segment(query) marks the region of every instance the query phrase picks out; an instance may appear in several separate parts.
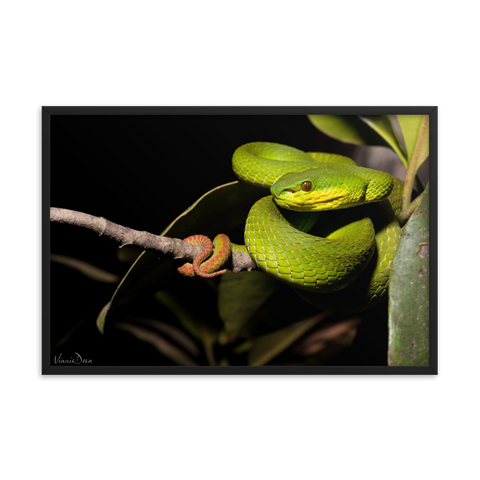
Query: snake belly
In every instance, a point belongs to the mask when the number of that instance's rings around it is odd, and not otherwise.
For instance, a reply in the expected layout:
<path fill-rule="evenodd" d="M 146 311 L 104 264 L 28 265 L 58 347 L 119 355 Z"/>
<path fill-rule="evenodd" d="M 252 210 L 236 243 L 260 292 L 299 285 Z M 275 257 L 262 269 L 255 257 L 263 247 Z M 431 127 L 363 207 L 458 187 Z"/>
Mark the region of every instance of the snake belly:
<path fill-rule="evenodd" d="M 300 208 L 328 208 L 326 211 L 294 211 L 279 207 L 276 202 L 282 204 L 281 194 L 262 198 L 250 209 L 245 228 L 245 243 L 247 251 L 260 269 L 281 281 L 289 284 L 307 301 L 321 308 L 336 312 L 358 311 L 373 307 L 387 296 L 390 268 L 401 232 L 393 207 L 399 208 L 403 183 L 392 178 L 388 174 L 355 166 L 354 161 L 340 155 L 321 153 L 306 153 L 291 147 L 278 144 L 258 142 L 242 146 L 235 151 L 232 162 L 234 171 L 241 180 L 256 185 L 271 188 L 272 193 L 285 187 L 288 195 L 299 196 Z M 290 194 L 289 183 L 300 183 L 306 174 L 317 177 L 316 183 L 322 187 L 311 195 L 300 192 Z M 380 192 L 368 193 L 363 180 L 357 186 L 357 176 L 381 180 Z M 346 196 L 356 206 L 341 203 Z M 387 190 L 383 183 L 386 176 L 391 179 Z M 307 233 L 315 224 L 315 235 Z M 317 207 L 311 199 L 320 202 Z"/>

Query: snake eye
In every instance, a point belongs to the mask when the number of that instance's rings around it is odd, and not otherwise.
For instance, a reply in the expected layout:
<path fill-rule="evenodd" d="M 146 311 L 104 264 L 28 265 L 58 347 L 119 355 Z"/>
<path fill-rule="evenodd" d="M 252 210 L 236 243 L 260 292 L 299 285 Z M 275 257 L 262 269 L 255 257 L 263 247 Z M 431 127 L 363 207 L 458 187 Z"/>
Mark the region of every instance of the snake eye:
<path fill-rule="evenodd" d="M 301 186 L 301 190 L 307 192 L 311 191 L 313 186 L 312 187 L 312 183 L 309 181 L 304 181 Z"/>

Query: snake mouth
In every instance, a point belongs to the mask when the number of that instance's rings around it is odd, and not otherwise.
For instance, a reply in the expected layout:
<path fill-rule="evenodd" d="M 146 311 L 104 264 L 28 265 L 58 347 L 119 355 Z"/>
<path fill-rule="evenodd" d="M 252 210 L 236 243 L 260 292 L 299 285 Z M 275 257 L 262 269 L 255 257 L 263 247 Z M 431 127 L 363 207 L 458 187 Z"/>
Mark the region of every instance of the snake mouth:
<path fill-rule="evenodd" d="M 341 195 L 321 198 L 322 197 L 311 198 L 299 197 L 298 199 L 289 194 L 286 198 L 281 195 L 279 196 L 274 196 L 274 200 L 277 205 L 283 208 L 295 211 L 320 211 L 344 208 L 350 205 L 345 205 L 345 196 Z M 282 193 L 288 192 L 285 189 Z M 294 190 L 293 193 L 297 193 Z"/>

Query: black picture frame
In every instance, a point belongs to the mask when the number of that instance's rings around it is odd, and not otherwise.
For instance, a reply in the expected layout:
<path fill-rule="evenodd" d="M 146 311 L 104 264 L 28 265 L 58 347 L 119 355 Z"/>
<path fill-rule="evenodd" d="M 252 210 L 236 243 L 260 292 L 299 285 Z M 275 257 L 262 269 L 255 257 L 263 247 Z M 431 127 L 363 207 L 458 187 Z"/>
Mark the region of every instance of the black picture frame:
<path fill-rule="evenodd" d="M 438 374 L 439 365 L 438 352 L 438 127 L 439 105 L 145 105 L 44 105 L 40 106 L 41 128 L 41 299 L 41 354 L 40 371 L 42 375 L 149 374 L 174 375 L 190 374 L 249 375 L 267 374 L 272 375 L 417 375 Z M 358 115 L 376 115 L 421 114 L 430 116 L 430 148 L 429 161 L 430 200 L 430 363 L 428 367 L 397 367 L 361 365 L 314 367 L 258 367 L 240 366 L 218 367 L 200 366 L 196 367 L 129 365 L 66 365 L 52 364 L 51 345 L 51 319 L 52 305 L 57 299 L 52 298 L 50 253 L 53 242 L 50 221 L 50 206 L 69 208 L 104 217 L 129 227 L 158 233 L 205 192 L 218 185 L 235 180 L 228 161 L 216 164 L 217 169 L 208 176 L 210 183 L 203 184 L 193 181 L 203 175 L 202 166 L 197 166 L 190 171 L 185 170 L 184 152 L 200 148 L 204 157 L 209 155 L 209 142 L 218 138 L 221 146 L 212 150 L 212 158 L 231 146 L 226 133 L 231 128 L 243 129 L 239 122 L 236 126 L 234 119 L 248 116 L 259 123 L 267 117 L 278 124 L 281 140 L 275 138 L 271 130 L 259 131 L 257 136 L 246 141 L 269 141 L 290 144 L 304 142 L 304 137 L 288 132 L 288 127 L 281 119 L 290 116 L 306 117 L 311 114 Z M 155 141 L 152 129 L 163 126 L 165 118 L 176 124 L 176 135 L 161 131 Z M 122 138 L 131 127 L 135 130 L 128 142 L 118 142 L 117 150 L 106 150 L 104 142 L 113 148 L 116 138 Z M 168 161 L 151 170 L 146 165 L 163 152 L 168 156 Z M 62 151 L 70 141 L 79 143 L 69 151 L 69 158 L 64 165 L 61 159 Z M 90 130 L 68 137 L 74 127 L 85 128 L 87 119 L 92 122 Z M 214 118 L 223 121 L 197 129 L 193 126 L 202 119 L 207 123 Z M 170 198 L 177 193 L 182 199 L 174 209 L 175 202 L 165 202 L 165 193 Z M 168 147 L 162 147 L 162 135 L 169 135 Z M 128 155 L 135 153 L 137 148 L 143 161 Z M 148 207 L 157 203 L 160 208 L 153 213 Z M 177 156 L 174 147 L 175 142 L 183 153 Z M 93 234 L 88 234 L 93 242 L 100 241 Z M 81 136 L 88 139 L 85 143 L 77 142 Z M 149 123 L 148 119 L 159 119 L 157 124 Z M 63 133 L 67 137 L 60 141 L 56 138 Z M 245 128 L 244 134 L 251 136 L 252 131 Z M 131 150 L 121 150 L 122 145 L 128 145 Z M 121 164 L 115 164 L 115 151 Z M 105 119 L 111 119 L 109 126 L 105 127 Z M 65 204 L 53 204 L 57 201 L 65 200 Z M 86 239 L 81 233 L 79 243 Z M 130 182 L 138 182 L 130 189 Z M 144 119 L 143 123 L 132 120 Z"/>

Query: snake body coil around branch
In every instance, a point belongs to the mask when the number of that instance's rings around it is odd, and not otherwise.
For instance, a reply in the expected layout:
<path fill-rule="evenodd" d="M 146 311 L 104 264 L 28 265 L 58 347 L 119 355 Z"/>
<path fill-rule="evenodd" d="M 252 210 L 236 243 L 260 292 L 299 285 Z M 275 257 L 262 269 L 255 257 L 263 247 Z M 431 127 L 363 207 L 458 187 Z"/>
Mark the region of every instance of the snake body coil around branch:
<path fill-rule="evenodd" d="M 271 195 L 261 199 L 250 209 L 245 228 L 245 246 L 232 245 L 234 249 L 246 251 L 261 270 L 296 289 L 301 296 L 311 303 L 330 311 L 354 311 L 369 308 L 384 299 L 387 295 L 390 269 L 400 235 L 400 229 L 396 216 L 400 208 L 402 183 L 386 173 L 356 166 L 353 160 L 339 155 L 323 153 L 306 153 L 291 147 L 272 143 L 256 142 L 238 147 L 233 156 L 233 170 L 241 181 L 270 189 Z M 315 236 L 309 233 L 314 228 Z"/>

